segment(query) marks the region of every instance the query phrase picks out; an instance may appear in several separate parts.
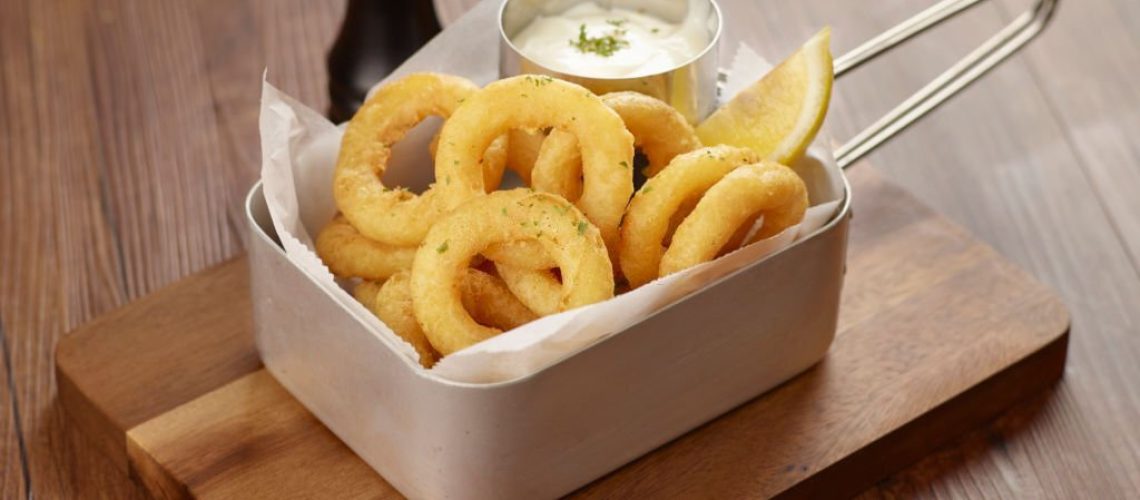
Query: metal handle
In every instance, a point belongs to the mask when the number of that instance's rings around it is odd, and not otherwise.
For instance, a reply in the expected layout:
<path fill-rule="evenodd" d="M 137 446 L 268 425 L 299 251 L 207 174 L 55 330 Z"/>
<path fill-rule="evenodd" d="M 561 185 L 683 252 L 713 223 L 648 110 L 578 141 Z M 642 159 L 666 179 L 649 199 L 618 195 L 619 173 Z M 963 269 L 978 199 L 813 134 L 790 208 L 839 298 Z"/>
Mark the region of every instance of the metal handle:
<path fill-rule="evenodd" d="M 1023 13 L 976 49 L 835 151 L 836 161 L 841 168 L 846 168 L 945 102 L 1015 53 L 1042 31 L 1050 21 L 1060 0 L 1037 0 L 1034 6 Z M 986 0 L 944 0 L 868 41 L 836 60 L 834 64 L 834 72 L 836 79 L 881 54 L 972 7 Z"/>

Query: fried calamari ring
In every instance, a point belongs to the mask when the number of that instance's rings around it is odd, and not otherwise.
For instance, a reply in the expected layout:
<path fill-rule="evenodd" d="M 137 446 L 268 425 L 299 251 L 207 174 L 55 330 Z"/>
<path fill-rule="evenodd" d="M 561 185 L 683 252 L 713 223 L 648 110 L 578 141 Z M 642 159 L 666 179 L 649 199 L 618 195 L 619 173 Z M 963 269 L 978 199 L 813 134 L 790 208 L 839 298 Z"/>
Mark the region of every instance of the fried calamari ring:
<path fill-rule="evenodd" d="M 587 221 L 584 215 L 569 202 L 552 195 L 517 189 L 509 191 L 498 191 L 473 199 L 437 222 L 431 229 L 417 253 L 412 272 L 412 295 L 416 316 L 432 345 L 441 353 L 446 355 L 498 334 L 501 329 L 480 325 L 463 307 L 458 280 L 461 272 L 468 267 L 471 260 L 490 245 L 511 241 L 526 240 L 536 241 L 557 263 L 564 279 L 558 299 L 561 311 L 610 299 L 615 291 L 611 264 L 599 230 Z"/>
<path fill-rule="evenodd" d="M 526 185 L 531 185 L 531 173 L 541 145 L 547 135 L 540 131 L 513 130 L 508 134 L 509 143 L 506 167 L 515 172 Z"/>
<path fill-rule="evenodd" d="M 554 275 L 550 269 L 533 270 L 502 263 L 496 262 L 495 267 L 506 286 L 515 297 L 530 310 L 542 317 L 559 312 L 561 306 L 560 299 L 562 284 Z"/>
<path fill-rule="evenodd" d="M 531 173 L 532 179 L 532 187 L 537 190 L 557 194 L 569 200 L 574 201 L 580 198 L 583 186 L 581 159 L 577 139 L 571 134 L 560 131 L 554 129 L 542 143 Z M 627 165 L 632 165 L 631 159 Z"/>
<path fill-rule="evenodd" d="M 394 246 L 374 241 L 362 235 L 341 215 L 337 215 L 333 220 L 320 231 L 315 242 L 316 252 L 332 273 L 341 277 L 358 277 L 370 280 L 383 280 L 402 270 L 411 269 L 417 246 Z"/>
<path fill-rule="evenodd" d="M 498 188 L 502 180 L 508 159 L 509 149 L 509 134 L 504 134 L 493 141 L 482 157 L 484 184 L 485 192 L 490 192 Z"/>
<path fill-rule="evenodd" d="M 525 240 L 520 240 L 495 244 L 488 247 L 481 253 L 484 257 L 494 262 L 505 263 L 521 269 L 536 270 L 547 270 L 557 267 L 557 263 L 533 241 Z"/>
<path fill-rule="evenodd" d="M 334 195 L 338 208 L 360 233 L 374 240 L 393 245 L 415 245 L 420 242 L 432 223 L 446 212 L 445 207 L 434 201 L 433 188 L 419 196 L 403 189 L 389 189 L 382 184 L 381 179 L 391 155 L 391 145 L 403 138 L 408 131 L 428 116 L 448 117 L 465 100 L 479 90 L 474 84 L 460 77 L 431 73 L 416 73 L 385 85 L 366 101 L 349 123 L 343 138 L 334 175 Z M 471 164 L 474 172 L 480 172 L 483 157 L 494 136 L 473 157 Z M 484 189 L 482 176 L 476 175 L 479 192 Z"/>
<path fill-rule="evenodd" d="M 431 345 L 414 316 L 410 286 L 410 276 L 406 270 L 395 275 L 382 284 L 366 280 L 355 287 L 353 296 L 398 335 L 414 347 L 419 356 L 419 363 L 426 368 L 430 368 L 439 358 L 439 354 Z"/>
<path fill-rule="evenodd" d="M 792 169 L 771 161 L 742 166 L 728 173 L 705 193 L 692 212 L 677 229 L 670 245 L 661 260 L 660 275 L 665 276 L 713 259 L 735 233 L 759 216 L 763 217 L 762 225 L 752 242 L 772 236 L 802 221 L 808 205 L 808 197 L 805 183 Z"/>
<path fill-rule="evenodd" d="M 603 102 L 618 112 L 626 126 L 635 137 L 635 145 L 640 148 L 648 161 L 645 173 L 647 177 L 653 177 L 672 161 L 674 157 L 700 148 L 702 145 L 693 128 L 681 113 L 663 101 L 640 93 L 627 91 L 607 94 L 602 97 Z"/>
<path fill-rule="evenodd" d="M 484 190 L 476 168 L 479 154 L 486 149 L 494 138 L 515 129 L 533 130 L 549 127 L 571 133 L 578 139 L 583 160 L 584 184 L 582 194 L 576 204 L 591 222 L 599 228 L 605 241 L 614 248 L 618 237 L 618 226 L 633 189 L 631 162 L 633 157 L 633 139 L 617 114 L 592 93 L 581 86 L 544 76 L 523 75 L 493 82 L 469 98 L 444 124 L 436 160 L 436 190 L 444 207 L 449 210 L 481 194 Z"/>
<path fill-rule="evenodd" d="M 468 312 L 477 323 L 505 331 L 516 328 L 540 317 L 512 294 L 502 278 L 470 267 L 461 285 L 461 301 Z"/>
<path fill-rule="evenodd" d="M 729 172 L 740 166 L 757 162 L 762 159 L 754 152 L 748 149 L 725 146 L 715 146 L 700 149 L 677 156 L 665 169 L 645 183 L 631 201 L 623 221 L 618 252 L 620 268 L 632 288 L 636 288 L 658 277 L 661 259 L 665 252 L 663 244 L 667 237 L 671 218 L 686 203 L 698 198 Z"/>
<path fill-rule="evenodd" d="M 486 193 L 498 189 L 508 162 L 509 148 L 509 133 L 495 139 L 484 153 L 482 160 L 484 185 Z M 433 163 L 438 146 L 440 136 L 437 132 L 429 143 L 429 150 Z"/>
<path fill-rule="evenodd" d="M 429 369 L 440 357 L 425 335 L 415 316 L 412 302 L 409 272 L 405 270 L 395 274 L 382 285 L 372 281 L 364 281 L 355 288 L 354 295 L 359 301 L 398 335 L 412 345 L 419 355 L 421 365 Z M 537 319 L 537 315 L 516 299 L 500 278 L 477 269 L 469 268 L 460 284 L 460 296 L 465 308 L 478 323 L 505 330 L 512 329 Z"/>
<path fill-rule="evenodd" d="M 635 144 L 649 160 L 645 171 L 646 177 L 654 176 L 678 155 L 697 149 L 702 146 L 693 128 L 681 113 L 663 101 L 637 92 L 625 91 L 601 95 L 602 101 L 620 115 L 626 128 L 633 134 Z M 578 150 L 575 138 L 567 133 L 552 133 L 542 145 L 532 172 L 532 182 L 535 189 L 562 195 L 571 200 L 577 199 L 581 186 Z"/>

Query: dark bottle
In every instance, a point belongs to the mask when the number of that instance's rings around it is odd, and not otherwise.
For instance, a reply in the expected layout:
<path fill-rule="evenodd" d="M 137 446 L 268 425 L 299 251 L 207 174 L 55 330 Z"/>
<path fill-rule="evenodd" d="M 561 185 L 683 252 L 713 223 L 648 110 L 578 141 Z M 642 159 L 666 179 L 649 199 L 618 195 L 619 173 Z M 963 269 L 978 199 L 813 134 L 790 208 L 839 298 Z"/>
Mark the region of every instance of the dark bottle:
<path fill-rule="evenodd" d="M 331 100 L 329 116 L 335 123 L 350 119 L 362 103 L 368 89 L 393 70 L 441 30 L 431 0 L 349 0 L 340 31 L 328 55 L 329 92 Z"/>

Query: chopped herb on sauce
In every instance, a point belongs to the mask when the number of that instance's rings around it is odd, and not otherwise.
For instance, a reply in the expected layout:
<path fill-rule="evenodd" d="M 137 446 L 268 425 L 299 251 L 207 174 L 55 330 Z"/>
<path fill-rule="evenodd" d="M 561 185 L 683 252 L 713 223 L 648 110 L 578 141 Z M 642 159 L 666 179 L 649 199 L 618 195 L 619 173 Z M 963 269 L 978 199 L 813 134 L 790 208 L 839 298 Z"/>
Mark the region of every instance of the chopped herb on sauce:
<path fill-rule="evenodd" d="M 616 29 L 604 36 L 598 37 L 588 36 L 585 24 L 580 24 L 578 38 L 569 40 L 570 45 L 574 47 L 583 53 L 593 53 L 603 57 L 610 57 L 617 51 L 629 46 L 629 42 L 623 38 L 626 32 L 620 29 Z"/>

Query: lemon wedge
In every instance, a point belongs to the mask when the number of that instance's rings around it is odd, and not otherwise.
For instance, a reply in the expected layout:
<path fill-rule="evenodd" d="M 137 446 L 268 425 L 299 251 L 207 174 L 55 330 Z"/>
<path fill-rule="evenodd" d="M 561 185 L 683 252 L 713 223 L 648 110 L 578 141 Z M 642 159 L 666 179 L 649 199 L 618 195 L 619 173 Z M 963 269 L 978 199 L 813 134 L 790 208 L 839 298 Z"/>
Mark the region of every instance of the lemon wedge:
<path fill-rule="evenodd" d="M 754 84 L 738 93 L 734 98 L 698 125 L 696 132 L 706 146 L 724 144 L 750 148 L 769 159 L 788 165 L 801 158 L 822 124 L 828 108 L 834 76 L 832 57 L 830 50 L 830 28 L 824 28 L 793 54 Z"/>

